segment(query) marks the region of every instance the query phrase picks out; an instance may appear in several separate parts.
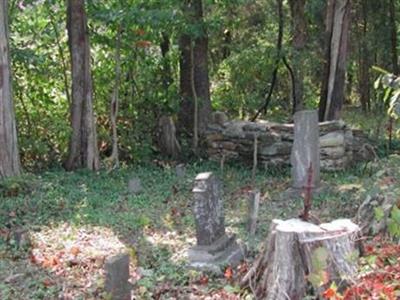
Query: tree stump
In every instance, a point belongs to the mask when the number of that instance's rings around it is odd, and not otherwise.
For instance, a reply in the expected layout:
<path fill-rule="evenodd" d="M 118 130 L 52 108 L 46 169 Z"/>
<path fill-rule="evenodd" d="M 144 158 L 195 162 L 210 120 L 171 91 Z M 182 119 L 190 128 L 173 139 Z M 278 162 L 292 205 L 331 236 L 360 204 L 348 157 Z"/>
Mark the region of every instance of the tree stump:
<path fill-rule="evenodd" d="M 242 285 L 250 287 L 258 299 L 276 300 L 301 299 L 306 295 L 307 289 L 312 279 L 320 276 L 322 284 L 320 288 L 325 290 L 333 280 L 340 287 L 346 286 L 346 281 L 355 276 L 357 269 L 357 261 L 355 256 L 359 256 L 356 250 L 356 243 L 360 230 L 358 226 L 347 219 L 340 219 L 329 223 L 317 225 L 297 219 L 284 220 L 273 220 L 267 240 L 266 247 L 258 257 L 252 267 L 242 280 Z"/>

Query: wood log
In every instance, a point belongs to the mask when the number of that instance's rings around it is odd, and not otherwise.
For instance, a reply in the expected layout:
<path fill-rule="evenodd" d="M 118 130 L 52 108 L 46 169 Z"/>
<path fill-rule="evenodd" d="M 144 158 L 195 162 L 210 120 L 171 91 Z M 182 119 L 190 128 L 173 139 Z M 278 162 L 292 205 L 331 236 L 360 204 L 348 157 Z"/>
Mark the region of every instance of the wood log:
<path fill-rule="evenodd" d="M 355 256 L 356 241 L 360 230 L 358 226 L 347 219 L 341 219 L 325 224 L 317 225 L 297 219 L 284 220 L 273 220 L 268 238 L 264 249 L 255 261 L 252 267 L 242 280 L 242 285 L 251 287 L 257 299 L 278 300 L 303 299 L 310 285 L 311 278 L 320 275 L 326 279 L 325 285 L 320 287 L 325 290 L 333 280 L 340 287 L 346 284 L 346 280 L 353 278 L 357 270 L 357 259 L 348 259 Z M 319 252 L 325 253 L 324 261 L 315 264 Z"/>

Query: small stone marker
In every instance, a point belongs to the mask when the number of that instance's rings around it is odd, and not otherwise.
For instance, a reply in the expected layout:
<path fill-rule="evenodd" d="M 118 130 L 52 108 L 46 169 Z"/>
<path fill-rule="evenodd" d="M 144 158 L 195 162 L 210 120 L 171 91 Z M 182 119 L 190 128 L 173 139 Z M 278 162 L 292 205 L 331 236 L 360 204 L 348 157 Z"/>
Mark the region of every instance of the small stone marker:
<path fill-rule="evenodd" d="M 247 228 L 249 232 L 249 234 L 253 236 L 256 233 L 258 215 L 260 198 L 260 192 L 259 190 L 255 190 L 250 192 L 249 191 L 248 206 L 248 217 Z"/>
<path fill-rule="evenodd" d="M 131 300 L 131 287 L 129 281 L 129 254 L 123 253 L 108 258 L 105 264 L 106 279 L 105 282 L 105 291 L 110 295 L 112 300 Z"/>
<path fill-rule="evenodd" d="M 221 267 L 228 265 L 233 266 L 238 265 L 243 257 L 243 251 L 237 243 L 234 236 L 228 236 L 225 231 L 224 216 L 221 187 L 218 179 L 211 172 L 203 173 L 197 175 L 193 189 L 194 199 L 194 213 L 195 217 L 197 245 L 189 249 L 189 256 L 190 266 L 198 269 L 212 271 L 217 273 L 221 273 Z"/>
<path fill-rule="evenodd" d="M 186 173 L 186 169 L 185 165 L 181 163 L 181 164 L 176 165 L 175 169 L 176 175 L 176 176 L 180 178 L 184 177 Z"/>
<path fill-rule="evenodd" d="M 320 154 L 318 114 L 317 110 L 307 110 L 295 113 L 294 118 L 294 141 L 291 154 L 292 176 L 292 187 L 302 192 L 308 185 L 308 182 L 310 170 L 310 165 L 312 174 L 311 187 L 314 190 L 319 188 L 320 184 Z"/>
<path fill-rule="evenodd" d="M 141 180 L 138 178 L 133 178 L 129 180 L 128 184 L 128 188 L 129 192 L 133 194 L 137 194 L 141 193 L 143 188 L 142 187 Z"/>

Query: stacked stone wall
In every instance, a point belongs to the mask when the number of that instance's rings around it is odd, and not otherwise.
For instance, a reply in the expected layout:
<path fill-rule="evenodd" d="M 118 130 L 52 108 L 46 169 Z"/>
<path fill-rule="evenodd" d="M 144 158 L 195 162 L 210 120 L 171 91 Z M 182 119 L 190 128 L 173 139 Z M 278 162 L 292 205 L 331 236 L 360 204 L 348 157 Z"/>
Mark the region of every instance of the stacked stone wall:
<path fill-rule="evenodd" d="M 254 153 L 254 142 L 257 138 L 257 149 L 258 165 L 267 168 L 272 167 L 279 167 L 290 165 L 290 156 L 293 143 L 294 128 L 293 124 L 283 124 L 266 121 L 251 122 L 249 121 L 229 121 L 220 113 L 215 113 L 213 117 L 213 121 L 208 127 L 205 136 L 205 145 L 207 154 L 210 159 L 219 161 L 224 157 L 225 161 L 237 159 L 252 162 Z M 321 169 L 333 171 L 342 170 L 363 159 L 359 152 L 363 144 L 368 142 L 368 138 L 360 131 L 349 128 L 342 120 L 319 123 Z"/>

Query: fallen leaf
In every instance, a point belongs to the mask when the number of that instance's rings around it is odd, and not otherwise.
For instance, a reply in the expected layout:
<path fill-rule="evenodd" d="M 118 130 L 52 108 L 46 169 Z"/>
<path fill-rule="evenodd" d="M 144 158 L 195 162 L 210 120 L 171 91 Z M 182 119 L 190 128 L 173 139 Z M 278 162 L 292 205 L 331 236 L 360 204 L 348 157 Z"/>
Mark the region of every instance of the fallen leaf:
<path fill-rule="evenodd" d="M 204 275 L 202 275 L 199 280 L 199 284 L 204 285 L 208 284 L 209 279 L 208 276 Z"/>
<path fill-rule="evenodd" d="M 37 264 L 38 262 L 34 254 L 31 253 L 29 257 L 30 262 L 33 264 Z"/>
<path fill-rule="evenodd" d="M 75 256 L 76 256 L 81 252 L 79 248 L 80 247 L 73 246 L 72 248 L 71 246 L 70 253 Z"/>
<path fill-rule="evenodd" d="M 228 266 L 225 271 L 224 273 L 224 277 L 229 280 L 232 279 L 233 275 L 233 270 L 231 266 Z"/>
<path fill-rule="evenodd" d="M 334 297 L 336 295 L 336 291 L 332 288 L 329 288 L 323 292 L 323 296 L 325 299 L 329 299 Z"/>
<path fill-rule="evenodd" d="M 48 268 L 53 267 L 59 264 L 59 259 L 56 257 L 54 256 L 49 259 L 46 258 L 43 262 L 42 265 L 43 267 Z"/>
<path fill-rule="evenodd" d="M 49 287 L 53 285 L 54 285 L 54 283 L 51 279 L 47 278 L 42 281 L 42 282 L 45 287 Z"/>

